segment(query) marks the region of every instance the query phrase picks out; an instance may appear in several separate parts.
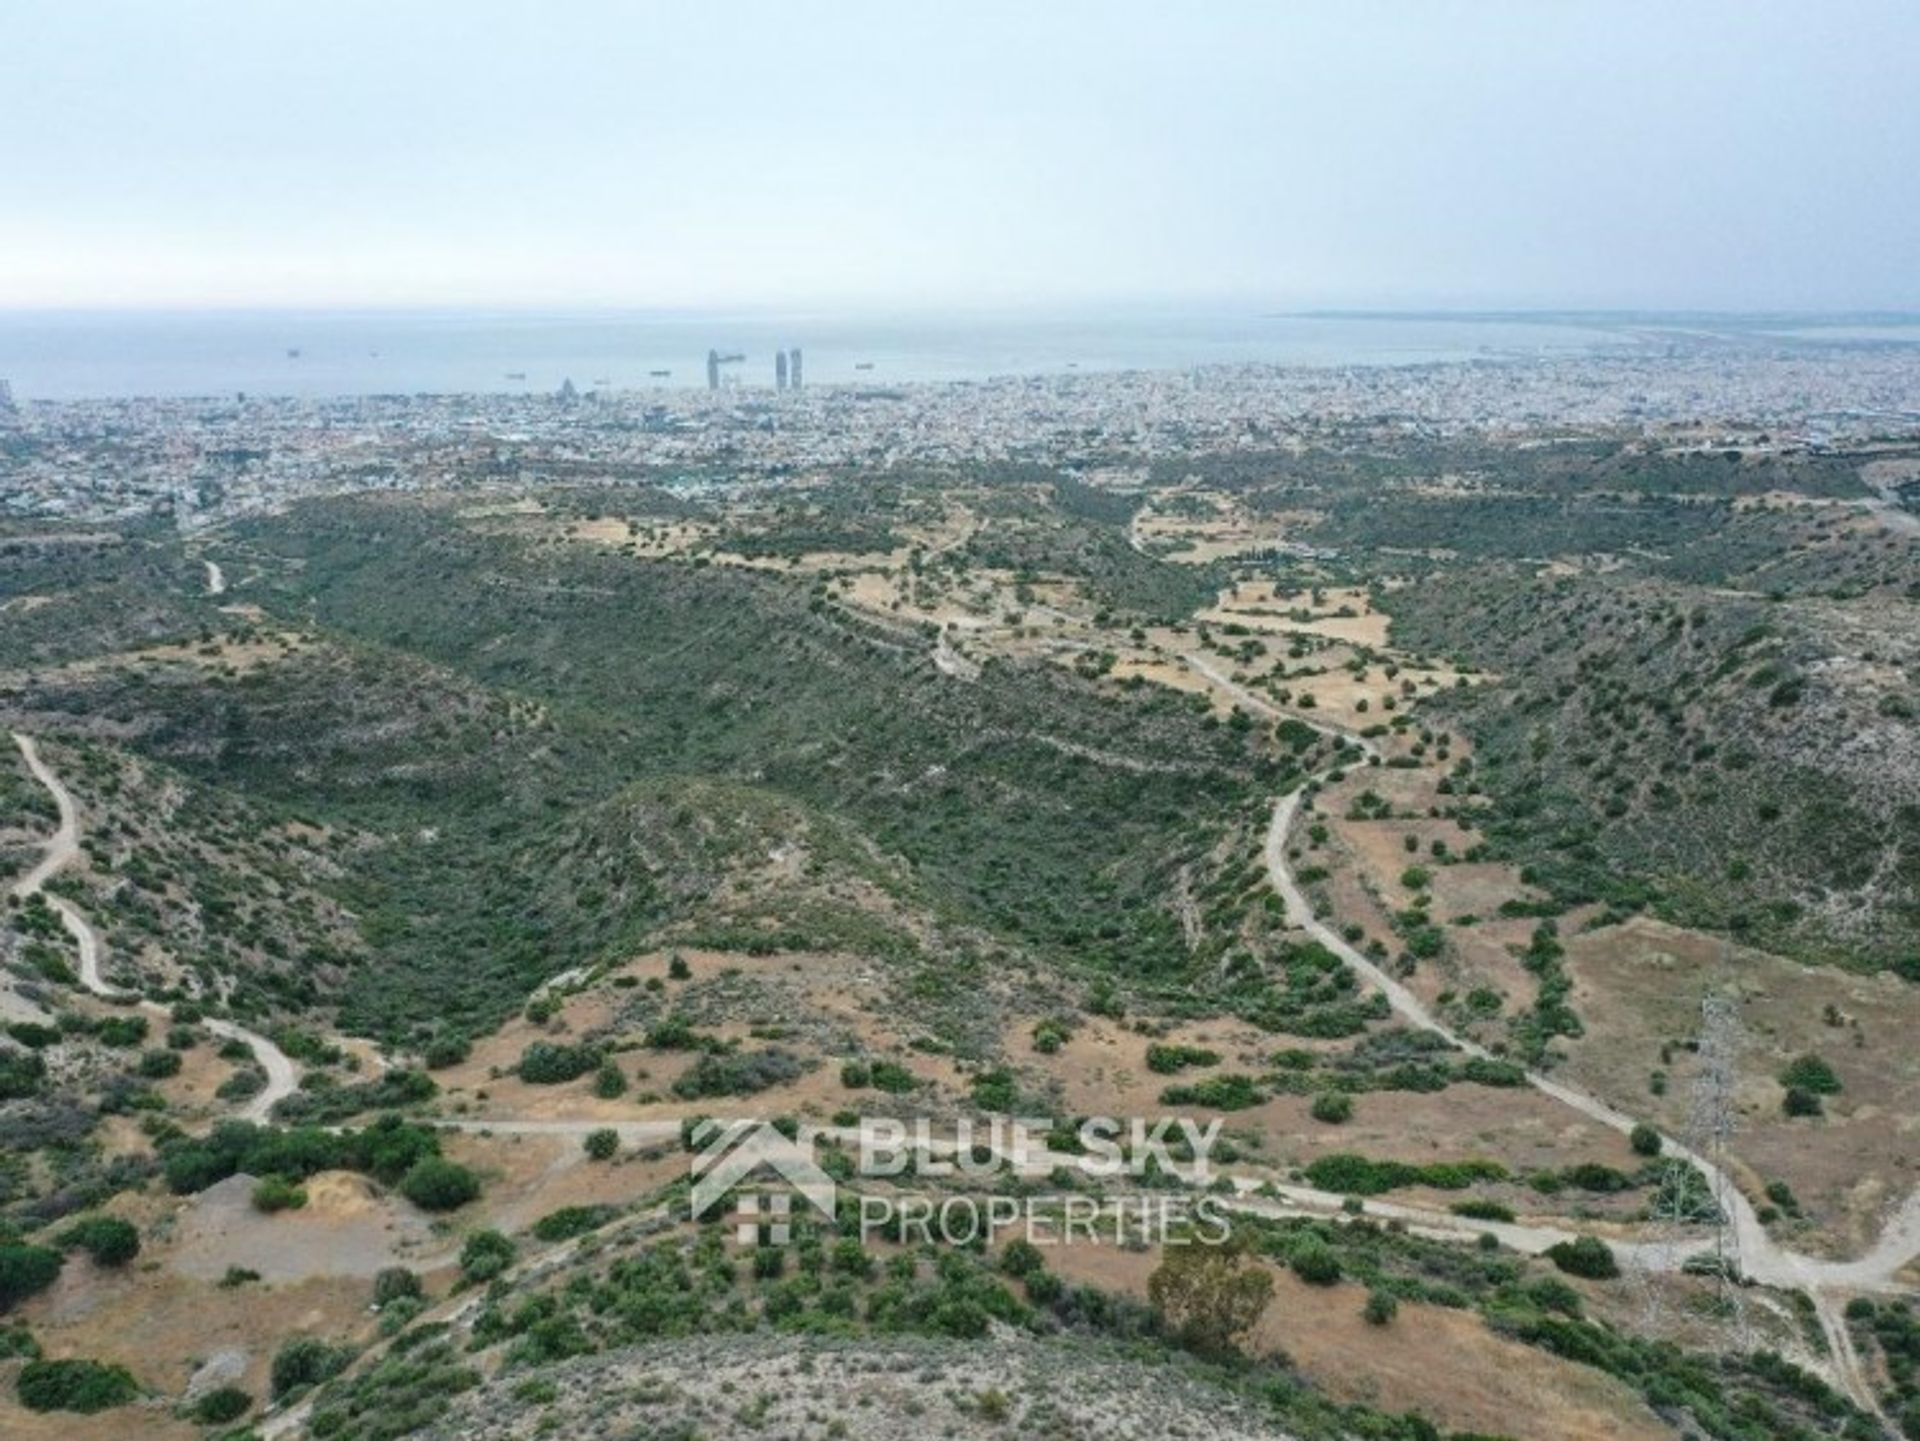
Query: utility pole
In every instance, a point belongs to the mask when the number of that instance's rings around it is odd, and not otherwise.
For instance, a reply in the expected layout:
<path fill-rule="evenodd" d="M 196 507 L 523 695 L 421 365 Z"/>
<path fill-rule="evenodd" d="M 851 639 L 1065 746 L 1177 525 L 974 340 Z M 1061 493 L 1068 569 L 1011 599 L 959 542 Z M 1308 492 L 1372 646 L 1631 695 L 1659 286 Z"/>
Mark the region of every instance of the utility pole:
<path fill-rule="evenodd" d="M 1663 1278 L 1688 1229 L 1701 1221 L 1703 1181 L 1716 1215 L 1709 1259 L 1717 1291 L 1717 1312 L 1728 1321 L 1729 1349 L 1745 1354 L 1751 1341 L 1732 1191 L 1730 1145 L 1737 1121 L 1735 1102 L 1742 1035 L 1736 992 L 1714 988 L 1703 997 L 1696 1043 L 1698 1070 L 1690 1085 L 1684 1145 L 1710 1169 L 1705 1173 L 1679 1156 L 1668 1155 L 1666 1172 L 1655 1190 L 1644 1235 L 1644 1259 L 1639 1269 L 1642 1331 L 1658 1336 L 1666 1320 L 1667 1285 Z"/>
<path fill-rule="evenodd" d="M 1718 1312 L 1726 1321 L 1732 1351 L 1743 1355 L 1751 1349 L 1751 1328 L 1746 1303 L 1739 1237 L 1735 1221 L 1730 1145 L 1737 1123 L 1735 1100 L 1741 1033 L 1737 997 L 1727 990 L 1714 990 L 1703 997 L 1698 1051 L 1699 1069 L 1691 1097 L 1688 1143 L 1694 1152 L 1709 1163 L 1713 1198 L 1718 1215 L 1712 1252 L 1717 1289 Z"/>

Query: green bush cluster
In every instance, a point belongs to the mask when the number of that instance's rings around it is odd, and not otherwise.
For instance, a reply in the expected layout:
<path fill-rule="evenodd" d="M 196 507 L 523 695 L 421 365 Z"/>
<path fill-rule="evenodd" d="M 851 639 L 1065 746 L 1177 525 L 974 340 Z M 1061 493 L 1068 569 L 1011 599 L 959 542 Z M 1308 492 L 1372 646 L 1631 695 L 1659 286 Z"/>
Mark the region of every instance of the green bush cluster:
<path fill-rule="evenodd" d="M 1306 1169 L 1307 1178 L 1318 1189 L 1349 1195 L 1374 1195 L 1415 1184 L 1457 1191 L 1479 1181 L 1498 1181 L 1508 1179 L 1508 1169 L 1496 1162 L 1480 1159 L 1422 1164 L 1373 1159 L 1350 1153 L 1333 1153 L 1316 1159 Z"/>
<path fill-rule="evenodd" d="M 28 1361 L 16 1379 L 16 1392 L 21 1403 L 29 1410 L 40 1412 L 63 1411 L 88 1415 L 127 1404 L 138 1397 L 140 1387 L 125 1367 L 83 1359 L 41 1360 Z"/>

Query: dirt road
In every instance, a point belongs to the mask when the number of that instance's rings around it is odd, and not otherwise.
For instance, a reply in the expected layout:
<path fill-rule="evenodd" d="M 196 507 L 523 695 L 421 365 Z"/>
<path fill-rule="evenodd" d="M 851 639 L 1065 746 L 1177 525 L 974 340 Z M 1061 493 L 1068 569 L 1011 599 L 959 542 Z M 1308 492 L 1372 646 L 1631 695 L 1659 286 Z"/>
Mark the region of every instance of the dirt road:
<path fill-rule="evenodd" d="M 1847 1335 L 1841 1311 L 1846 1294 L 1905 1292 L 1895 1274 L 1920 1254 L 1920 1190 L 1916 1190 L 1888 1220 L 1876 1245 L 1863 1257 L 1837 1262 L 1796 1253 L 1777 1244 L 1729 1173 L 1674 1138 L 1662 1136 L 1664 1154 L 1683 1158 L 1705 1178 L 1730 1220 L 1742 1273 L 1761 1284 L 1807 1291 L 1814 1300 L 1829 1340 L 1836 1376 L 1858 1403 L 1880 1415 L 1879 1405 Z M 1409 1024 L 1444 1038 L 1470 1056 L 1489 1058 L 1489 1051 L 1441 1022 L 1416 995 L 1315 915 L 1287 857 L 1287 841 L 1306 794 L 1304 787 L 1276 800 L 1264 850 L 1266 868 L 1293 924 L 1339 958 L 1385 997 L 1393 1013 Z M 1527 1084 L 1593 1120 L 1624 1134 L 1634 1129 L 1636 1119 L 1578 1088 L 1536 1071 L 1527 1071 Z M 1188 654 L 1187 663 L 1239 703 L 1270 718 L 1283 714 L 1278 708 L 1236 683 L 1210 657 Z M 1696 1248 L 1667 1248 L 1663 1251 L 1621 1247 L 1637 1264 L 1654 1269 L 1674 1269 Z M 1378 752 L 1363 738 L 1319 722 L 1306 721 L 1319 732 L 1355 743 L 1376 756 Z M 1516 1236 L 1509 1243 L 1536 1239 Z"/>
<path fill-rule="evenodd" d="M 14 885 L 13 893 L 22 899 L 41 893 L 78 946 L 80 982 L 85 989 L 106 1000 L 128 1000 L 133 994 L 107 983 L 101 971 L 102 948 L 97 934 L 78 908 L 61 896 L 45 892 L 46 883 L 79 855 L 79 812 L 72 795 L 40 755 L 33 737 L 14 731 L 13 738 L 33 776 L 52 794 L 58 811 L 58 828 L 46 843 L 41 860 Z M 288 1056 L 269 1039 L 228 1020 L 208 1019 L 204 1024 L 212 1034 L 246 1043 L 267 1075 L 267 1085 L 235 1113 L 238 1119 L 264 1123 L 279 1100 L 293 1093 L 298 1084 L 298 1072 Z M 166 1016 L 166 1008 L 142 999 L 137 1006 L 152 1015 Z"/>

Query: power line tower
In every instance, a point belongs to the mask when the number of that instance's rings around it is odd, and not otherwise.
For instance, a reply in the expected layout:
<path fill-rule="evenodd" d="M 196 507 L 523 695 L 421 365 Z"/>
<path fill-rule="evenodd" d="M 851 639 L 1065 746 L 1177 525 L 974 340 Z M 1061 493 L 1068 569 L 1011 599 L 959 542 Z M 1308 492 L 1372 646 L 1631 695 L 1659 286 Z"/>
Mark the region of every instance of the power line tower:
<path fill-rule="evenodd" d="M 1743 1353 L 1750 1348 L 1750 1333 L 1744 1294 L 1733 1182 L 1729 1168 L 1731 1139 L 1736 1125 L 1735 1101 L 1741 1034 L 1737 995 L 1730 990 L 1715 988 L 1703 996 L 1696 1046 L 1699 1067 L 1688 1092 L 1688 1115 L 1682 1140 L 1687 1150 L 1705 1164 L 1705 1169 L 1672 1155 L 1651 1201 L 1639 1268 L 1642 1331 L 1655 1336 L 1664 1329 L 1669 1288 L 1663 1279 L 1680 1251 L 1686 1233 L 1712 1214 L 1714 1233 L 1706 1258 L 1717 1287 L 1716 1310 L 1729 1324 L 1729 1343 Z"/>
<path fill-rule="evenodd" d="M 1731 1172 L 1731 1140 L 1737 1124 L 1735 1101 L 1741 1033 L 1737 998 L 1730 990 L 1715 989 L 1703 998 L 1699 1045 L 1699 1069 L 1691 1097 L 1688 1144 L 1709 1166 L 1708 1182 L 1718 1217 L 1711 1253 L 1717 1289 L 1716 1313 L 1725 1319 L 1730 1351 L 1742 1355 L 1751 1349 L 1751 1327 L 1746 1305 L 1736 1208 L 1740 1201 Z"/>

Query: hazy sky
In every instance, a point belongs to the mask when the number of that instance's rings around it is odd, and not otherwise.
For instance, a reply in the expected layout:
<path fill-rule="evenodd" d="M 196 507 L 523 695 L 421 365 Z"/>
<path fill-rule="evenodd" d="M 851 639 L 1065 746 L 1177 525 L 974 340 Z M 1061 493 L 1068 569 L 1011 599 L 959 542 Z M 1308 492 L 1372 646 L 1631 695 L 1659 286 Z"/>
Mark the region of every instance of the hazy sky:
<path fill-rule="evenodd" d="M 1286 304 L 1920 308 L 1920 4 L 1913 0 L 1556 0 L 1135 3 L 704 0 L 678 4 L 370 0 L 3 0 L 0 25 L 0 306 L 152 304 L 880 304 L 1230 298 Z"/>

